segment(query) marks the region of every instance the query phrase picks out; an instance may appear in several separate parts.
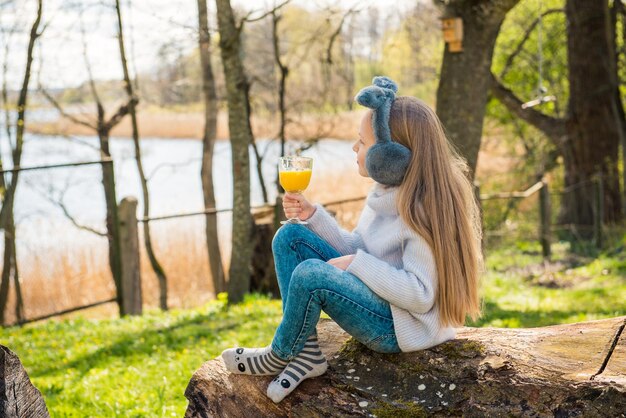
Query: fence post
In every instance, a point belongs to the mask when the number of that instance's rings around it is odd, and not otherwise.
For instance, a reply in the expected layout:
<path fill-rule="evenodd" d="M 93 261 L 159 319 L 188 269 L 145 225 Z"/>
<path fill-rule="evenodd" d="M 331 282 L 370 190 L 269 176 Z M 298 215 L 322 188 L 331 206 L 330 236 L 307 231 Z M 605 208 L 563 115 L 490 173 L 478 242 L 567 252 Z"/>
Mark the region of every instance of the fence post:
<path fill-rule="evenodd" d="M 604 208 L 604 199 L 603 182 L 602 173 L 598 172 L 594 177 L 593 183 L 594 193 L 594 238 L 595 244 L 597 248 L 602 248 L 603 242 L 603 236 L 602 232 Z"/>
<path fill-rule="evenodd" d="M 549 259 L 551 255 L 551 206 L 548 183 L 542 180 L 543 185 L 539 192 L 540 227 L 540 241 L 542 248 L 543 257 Z"/>
<path fill-rule="evenodd" d="M 119 206 L 120 241 L 122 272 L 122 284 L 123 304 L 122 309 L 124 315 L 142 315 L 142 300 L 139 251 L 138 224 L 136 215 L 137 205 L 137 199 L 133 197 L 125 197 L 121 202 Z"/>

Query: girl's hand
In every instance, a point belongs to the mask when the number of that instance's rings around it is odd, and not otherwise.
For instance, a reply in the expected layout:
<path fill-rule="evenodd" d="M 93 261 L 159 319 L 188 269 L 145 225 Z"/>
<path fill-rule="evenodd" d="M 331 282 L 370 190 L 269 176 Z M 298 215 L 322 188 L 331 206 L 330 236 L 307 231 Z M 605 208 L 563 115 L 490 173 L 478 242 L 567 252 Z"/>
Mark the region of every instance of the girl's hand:
<path fill-rule="evenodd" d="M 353 260 L 355 256 L 353 253 L 352 255 L 348 255 L 328 260 L 327 263 L 332 265 L 340 269 L 345 271 L 351 263 Z"/>
<path fill-rule="evenodd" d="M 292 193 L 286 192 L 283 197 L 283 207 L 285 215 L 288 219 L 291 218 L 297 218 L 303 221 L 307 220 L 313 215 L 316 209 L 311 203 L 309 203 L 303 195 L 298 193 Z"/>

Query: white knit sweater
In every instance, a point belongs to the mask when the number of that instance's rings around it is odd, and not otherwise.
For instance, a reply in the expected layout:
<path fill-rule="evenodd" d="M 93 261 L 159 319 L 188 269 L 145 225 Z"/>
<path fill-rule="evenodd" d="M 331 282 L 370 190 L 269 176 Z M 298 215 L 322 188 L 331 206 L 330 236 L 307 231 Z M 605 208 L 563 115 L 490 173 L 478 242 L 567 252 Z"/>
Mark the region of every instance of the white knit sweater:
<path fill-rule="evenodd" d="M 400 349 L 404 352 L 408 352 L 428 348 L 454 338 L 456 334 L 454 327 L 441 327 L 435 299 L 437 275 L 434 257 L 431 249 L 424 239 L 405 224 L 399 216 L 396 204 L 397 187 L 387 187 L 376 183 L 369 194 L 357 226 L 351 234 L 339 227 L 335 219 L 318 204 L 314 213 L 308 220 L 308 227 L 343 255 L 356 254 L 355 258 L 346 270 L 359 278 L 376 294 L 390 303 L 394 326 Z"/>

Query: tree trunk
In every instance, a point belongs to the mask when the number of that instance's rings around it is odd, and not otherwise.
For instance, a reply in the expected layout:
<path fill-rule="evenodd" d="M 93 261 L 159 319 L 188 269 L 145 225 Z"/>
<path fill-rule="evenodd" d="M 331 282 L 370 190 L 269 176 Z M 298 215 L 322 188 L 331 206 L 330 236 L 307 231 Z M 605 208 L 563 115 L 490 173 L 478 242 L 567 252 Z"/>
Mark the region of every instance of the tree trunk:
<path fill-rule="evenodd" d="M 624 5 L 621 1 L 614 1 L 610 11 L 611 20 L 610 25 L 611 30 L 610 37 L 611 48 L 614 54 L 614 64 L 612 68 L 614 72 L 613 82 L 615 83 L 614 87 L 615 101 L 617 119 L 620 135 L 621 156 L 622 164 L 626 163 L 626 116 L 621 97 L 620 89 L 619 70 L 621 52 L 618 52 L 617 46 L 620 40 L 623 40 L 626 35 L 626 31 L 623 26 L 625 21 L 624 17 Z M 626 170 L 622 170 L 622 190 L 621 199 L 622 209 L 622 216 L 626 215 L 626 185 Z M 621 35 L 619 35 L 618 26 L 619 16 L 623 16 L 620 23 Z"/>
<path fill-rule="evenodd" d="M 572 193 L 566 194 L 564 208 L 569 209 L 569 213 L 561 213 L 562 217 L 575 220 L 580 225 L 593 225 L 592 190 L 589 184 L 594 173 L 601 172 L 604 177 L 604 220 L 610 222 L 620 221 L 621 217 L 621 198 L 619 186 L 618 153 L 621 132 L 616 102 L 615 88 L 616 84 L 615 54 L 610 36 L 610 21 L 607 1 L 568 0 L 566 4 L 567 26 L 568 65 L 570 85 L 570 99 L 568 116 L 566 125 L 571 156 L 564 156 L 566 174 L 565 185 L 573 188 Z M 585 182 L 579 187 L 573 186 Z"/>
<path fill-rule="evenodd" d="M 17 258 L 15 242 L 15 229 L 13 213 L 14 205 L 14 199 L 18 184 L 19 171 L 14 171 L 5 195 L 0 212 L 0 226 L 5 232 L 4 263 L 2 274 L 2 281 L 0 285 L 0 323 L 4 324 L 5 318 L 4 314 L 8 297 L 9 283 L 5 282 L 13 275 L 17 300 L 16 313 L 18 323 L 23 319 L 23 307 L 21 291 L 19 284 L 19 272 L 17 266 Z M 42 15 L 42 0 L 39 0 L 36 18 L 30 31 L 26 63 L 23 81 L 17 103 L 17 119 L 15 147 L 12 151 L 13 167 L 20 167 L 25 127 L 25 115 L 27 106 L 28 90 L 35 43 L 40 34 L 38 30 Z"/>
<path fill-rule="evenodd" d="M 229 0 L 216 0 L 219 31 L 220 35 L 220 47 L 226 84 L 229 115 L 229 128 L 232 151 L 233 186 L 232 253 L 229 273 L 228 292 L 229 303 L 239 303 L 249 288 L 250 278 L 252 223 L 250 211 L 250 162 L 248 148 L 252 140 L 252 133 L 250 127 L 247 100 L 248 83 L 245 75 L 240 53 L 240 36 L 241 26 L 237 26 Z"/>
<path fill-rule="evenodd" d="M 602 219 L 606 222 L 619 222 L 622 218 L 622 207 L 619 183 L 618 158 L 619 142 L 624 135 L 623 129 L 626 124 L 616 93 L 616 61 L 611 39 L 611 28 L 607 1 L 568 0 L 566 10 L 568 25 L 567 39 L 570 92 L 567 117 L 563 119 L 554 118 L 531 108 L 521 109 L 522 102 L 492 75 L 491 92 L 512 112 L 546 134 L 553 142 L 563 157 L 565 176 L 565 190 L 558 218 L 559 224 L 571 224 L 581 227 L 581 234 L 591 237 L 593 221 L 593 189 L 591 184 L 594 173 L 600 172 L 603 176 L 604 211 Z"/>
<path fill-rule="evenodd" d="M 504 0 L 496 2 L 485 0 L 477 1 L 455 0 L 449 1 L 435 0 L 435 4 L 442 6 L 444 17 L 460 17 L 463 21 L 463 52 L 452 52 L 446 47 L 443 58 L 437 96 L 437 112 L 449 138 L 469 163 L 473 177 L 477 164 L 488 92 L 490 84 L 490 71 L 494 47 L 500 28 L 506 14 L 520 0 Z"/>
<path fill-rule="evenodd" d="M 459 328 L 456 339 L 427 350 L 398 354 L 377 354 L 353 340 L 332 321 L 322 320 L 318 326 L 320 346 L 330 364 L 328 372 L 321 377 L 305 381 L 295 391 L 279 404 L 274 404 L 266 395 L 266 387 L 273 378 L 229 374 L 220 358 L 204 363 L 194 374 L 185 392 L 189 402 L 185 417 L 221 417 L 252 416 L 275 417 L 331 417 L 348 416 L 411 417 L 434 416 L 494 417 L 506 416 L 525 417 L 580 416 L 591 417 L 619 417 L 626 409 L 626 332 L 623 332 L 626 316 L 611 319 L 528 329 L 482 328 Z"/>
<path fill-rule="evenodd" d="M 150 208 L 150 199 L 147 182 L 143 168 L 142 163 L 136 112 L 136 100 L 129 74 L 124 44 L 123 27 L 119 0 L 116 0 L 116 9 L 118 24 L 118 35 L 119 47 L 124 77 L 124 84 L 129 100 L 129 112 L 131 117 L 133 141 L 134 142 L 135 158 L 142 188 L 143 218 L 149 218 Z M 147 254 L 152 268 L 158 278 L 160 294 L 160 307 L 163 311 L 168 309 L 167 302 L 167 278 L 163 268 L 158 261 L 154 252 L 151 239 L 149 221 L 144 221 L 143 226 L 144 238 Z"/>
<path fill-rule="evenodd" d="M 104 192 L 106 207 L 106 224 L 108 245 L 109 265 L 116 289 L 116 296 L 120 317 L 125 314 L 123 306 L 122 274 L 120 242 L 119 239 L 119 220 L 115 181 L 114 167 L 112 163 L 101 163 L 102 175 L 102 183 Z M 101 153 L 101 158 L 111 158 L 109 146 L 109 132 L 104 126 L 104 110 L 100 104 L 98 104 L 98 135 Z"/>
<path fill-rule="evenodd" d="M 201 176 L 205 209 L 216 208 L 212 171 L 214 144 L 216 139 L 217 119 L 217 100 L 214 76 L 212 69 L 210 50 L 210 34 L 208 24 L 208 14 L 206 0 L 197 0 L 199 25 L 199 46 L 205 109 L 205 123 L 203 137 L 203 146 Z M 206 223 L 205 227 L 208 257 L 212 280 L 211 290 L 215 295 L 226 290 L 224 273 L 220 251 L 217 226 L 217 214 L 206 215 Z"/>
<path fill-rule="evenodd" d="M 33 386 L 26 371 L 17 356 L 5 346 L 0 345 L 0 416 L 7 418 L 19 418 L 26 417 L 49 418 L 50 416 L 41 393 L 37 388 Z"/>

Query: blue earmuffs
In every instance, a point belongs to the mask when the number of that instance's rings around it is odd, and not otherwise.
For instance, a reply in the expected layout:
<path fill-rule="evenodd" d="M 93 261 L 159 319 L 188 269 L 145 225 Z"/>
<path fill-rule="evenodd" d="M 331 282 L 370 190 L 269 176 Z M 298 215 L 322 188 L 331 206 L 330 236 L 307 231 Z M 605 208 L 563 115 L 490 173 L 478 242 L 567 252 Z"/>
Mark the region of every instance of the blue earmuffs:
<path fill-rule="evenodd" d="M 356 102 L 373 110 L 372 117 L 373 130 L 376 142 L 367 152 L 365 162 L 368 173 L 373 180 L 384 185 L 396 186 L 402 183 L 411 158 L 411 153 L 408 148 L 392 140 L 389 125 L 390 110 L 398 88 L 395 82 L 387 77 L 377 76 L 372 79 L 373 85 L 366 87 L 359 91 L 355 98 Z"/>

